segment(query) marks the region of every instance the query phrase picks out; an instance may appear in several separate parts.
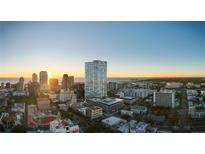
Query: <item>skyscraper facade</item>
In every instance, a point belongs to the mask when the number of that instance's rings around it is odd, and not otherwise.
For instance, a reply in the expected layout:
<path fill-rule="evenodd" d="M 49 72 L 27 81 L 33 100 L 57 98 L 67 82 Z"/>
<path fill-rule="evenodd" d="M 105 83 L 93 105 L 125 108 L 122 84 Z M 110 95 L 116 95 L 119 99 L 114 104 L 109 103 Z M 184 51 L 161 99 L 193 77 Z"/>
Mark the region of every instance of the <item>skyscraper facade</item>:
<path fill-rule="evenodd" d="M 20 76 L 19 81 L 17 84 L 17 91 L 24 91 L 24 79 L 25 78 L 21 77 Z"/>
<path fill-rule="evenodd" d="M 40 86 L 41 90 L 48 90 L 48 75 L 47 71 L 41 71 L 39 77 L 40 75 Z"/>
<path fill-rule="evenodd" d="M 68 90 L 68 76 L 69 75 L 65 74 L 64 73 L 62 81 L 62 85 L 61 89 L 66 90 L 64 91 Z"/>
<path fill-rule="evenodd" d="M 74 86 L 74 76 L 68 76 L 68 74 L 64 74 L 63 77 L 62 81 L 62 85 L 61 89 L 66 90 L 72 90 Z"/>
<path fill-rule="evenodd" d="M 85 98 L 94 97 L 106 97 L 107 95 L 107 62 L 105 61 L 95 60 L 91 62 L 86 62 L 85 65 Z"/>
<path fill-rule="evenodd" d="M 58 79 L 54 78 L 51 78 L 49 81 L 50 90 L 53 91 L 58 91 L 59 89 L 59 84 Z"/>
<path fill-rule="evenodd" d="M 73 89 L 74 85 L 74 76 L 68 76 L 68 87 L 70 90 Z"/>
<path fill-rule="evenodd" d="M 33 73 L 32 76 L 32 82 L 38 82 L 38 77 L 36 73 Z"/>
<path fill-rule="evenodd" d="M 38 97 L 40 93 L 40 86 L 38 82 L 29 82 L 28 84 L 28 88 L 29 96 L 32 97 Z"/>

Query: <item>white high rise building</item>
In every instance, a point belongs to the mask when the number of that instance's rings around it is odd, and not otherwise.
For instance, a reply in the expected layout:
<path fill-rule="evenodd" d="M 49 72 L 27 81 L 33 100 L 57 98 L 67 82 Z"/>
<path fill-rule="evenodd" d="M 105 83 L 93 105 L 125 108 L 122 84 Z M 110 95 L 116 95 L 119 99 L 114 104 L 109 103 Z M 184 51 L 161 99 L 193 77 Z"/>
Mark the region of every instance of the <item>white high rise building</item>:
<path fill-rule="evenodd" d="M 107 62 L 105 61 L 95 60 L 91 62 L 86 62 L 85 65 L 85 98 L 92 97 L 106 97 L 107 95 Z"/>

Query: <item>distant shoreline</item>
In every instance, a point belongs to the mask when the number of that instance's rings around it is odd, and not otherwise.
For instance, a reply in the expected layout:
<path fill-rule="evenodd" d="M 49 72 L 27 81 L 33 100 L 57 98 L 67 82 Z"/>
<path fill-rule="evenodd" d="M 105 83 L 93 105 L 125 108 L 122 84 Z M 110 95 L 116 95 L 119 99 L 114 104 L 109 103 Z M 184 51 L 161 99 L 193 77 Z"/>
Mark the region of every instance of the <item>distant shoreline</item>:
<path fill-rule="evenodd" d="M 108 78 L 108 81 L 112 81 L 115 82 L 113 81 L 118 82 L 116 81 L 121 82 L 119 81 L 123 82 L 124 80 L 124 82 L 132 80 L 142 80 L 146 78 Z M 5 82 L 9 82 L 13 84 L 14 84 L 18 82 L 19 78 L 13 78 L 15 77 L 9 78 L 1 78 L 0 76 L 0 83 L 2 82 L 7 83 Z M 75 80 L 76 83 L 84 82 L 84 78 L 82 78 L 76 77 Z M 27 82 L 31 81 L 31 78 L 24 78 L 25 80 L 25 82 Z M 61 82 L 62 78 L 56 78 L 60 80 L 58 81 Z"/>
<path fill-rule="evenodd" d="M 167 81 L 169 80 L 171 81 L 187 79 L 191 81 L 194 80 L 205 80 L 205 77 L 108 77 L 108 81 L 119 82 L 123 82 L 137 80 L 146 80 L 150 81 L 157 80 L 163 80 Z M 10 82 L 12 84 L 14 84 L 18 82 L 19 78 L 13 77 L 0 77 L 0 83 L 5 82 L 3 83 Z M 79 83 L 84 82 L 84 78 L 82 77 L 76 77 L 75 80 L 76 83 Z M 27 82 L 31 81 L 31 78 L 24 78 L 25 80 L 25 82 Z M 59 80 L 60 83 L 62 79 L 62 78 L 58 78 Z"/>

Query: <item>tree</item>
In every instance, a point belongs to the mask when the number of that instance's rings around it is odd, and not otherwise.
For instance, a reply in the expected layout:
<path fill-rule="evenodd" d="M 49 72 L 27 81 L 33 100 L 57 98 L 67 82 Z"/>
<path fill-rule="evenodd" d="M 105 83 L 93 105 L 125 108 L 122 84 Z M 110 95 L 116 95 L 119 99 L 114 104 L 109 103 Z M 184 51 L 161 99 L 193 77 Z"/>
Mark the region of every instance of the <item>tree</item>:
<path fill-rule="evenodd" d="M 22 125 L 19 125 L 15 126 L 12 130 L 13 133 L 26 133 L 27 131 L 26 127 Z"/>
<path fill-rule="evenodd" d="M 173 124 L 171 125 L 176 125 L 178 120 L 178 118 L 179 116 L 177 111 L 173 110 L 171 110 L 168 116 L 168 118 L 169 118 L 171 123 Z"/>
<path fill-rule="evenodd" d="M 113 130 L 104 126 L 104 125 L 100 123 L 96 123 L 91 126 L 87 128 L 89 129 L 86 130 L 86 133 L 113 133 Z"/>
<path fill-rule="evenodd" d="M 205 96 L 203 96 L 203 100 L 205 103 Z"/>
<path fill-rule="evenodd" d="M 3 125 L 0 124 L 0 132 L 4 132 L 5 130 L 3 126 Z"/>

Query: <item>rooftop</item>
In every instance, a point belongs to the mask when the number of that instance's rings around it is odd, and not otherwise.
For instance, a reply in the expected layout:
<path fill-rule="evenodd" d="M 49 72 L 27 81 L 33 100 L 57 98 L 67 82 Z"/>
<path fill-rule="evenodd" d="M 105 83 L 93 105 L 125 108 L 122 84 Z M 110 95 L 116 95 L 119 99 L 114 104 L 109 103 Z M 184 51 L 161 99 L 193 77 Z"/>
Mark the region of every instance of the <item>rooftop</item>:
<path fill-rule="evenodd" d="M 116 125 L 120 123 L 121 122 L 125 122 L 127 121 L 120 118 L 112 116 L 108 118 L 107 118 L 101 121 L 104 123 L 110 126 Z"/>
<path fill-rule="evenodd" d="M 126 96 L 128 97 L 122 97 L 122 99 L 130 100 L 135 99 L 134 97 L 130 97 Z"/>
<path fill-rule="evenodd" d="M 133 109 L 144 110 L 148 109 L 144 106 L 135 105 L 131 107 Z"/>
<path fill-rule="evenodd" d="M 102 103 L 106 105 L 112 105 L 117 103 L 123 101 L 123 99 L 115 98 L 107 98 L 103 99 L 99 98 L 91 98 L 93 99 L 89 99 L 89 100 L 97 102 Z"/>

